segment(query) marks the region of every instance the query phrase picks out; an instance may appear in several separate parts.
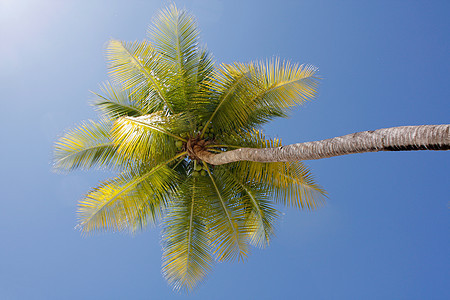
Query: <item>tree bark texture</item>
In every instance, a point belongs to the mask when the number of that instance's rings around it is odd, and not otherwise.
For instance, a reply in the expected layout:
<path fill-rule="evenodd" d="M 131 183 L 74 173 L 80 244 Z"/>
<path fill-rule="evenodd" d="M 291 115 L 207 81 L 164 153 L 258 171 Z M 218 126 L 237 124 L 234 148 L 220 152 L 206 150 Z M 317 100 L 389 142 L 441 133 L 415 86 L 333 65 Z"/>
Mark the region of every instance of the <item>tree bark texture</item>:
<path fill-rule="evenodd" d="M 200 148 L 196 152 L 197 157 L 206 162 L 215 165 L 219 165 L 239 161 L 272 162 L 304 160 L 312 160 L 357 153 L 388 151 L 431 150 L 450 150 L 450 124 L 438 125 L 402 126 L 355 133 L 333 138 L 319 141 L 300 143 L 274 148 L 242 148 L 217 154 L 212 153 Z"/>

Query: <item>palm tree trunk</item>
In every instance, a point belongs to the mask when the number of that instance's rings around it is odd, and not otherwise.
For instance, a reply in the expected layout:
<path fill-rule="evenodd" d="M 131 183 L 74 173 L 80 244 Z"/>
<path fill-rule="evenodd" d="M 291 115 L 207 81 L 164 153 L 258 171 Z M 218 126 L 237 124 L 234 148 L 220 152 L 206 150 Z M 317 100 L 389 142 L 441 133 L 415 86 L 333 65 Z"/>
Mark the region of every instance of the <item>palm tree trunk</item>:
<path fill-rule="evenodd" d="M 214 154 L 199 148 L 195 149 L 197 157 L 206 162 L 215 165 L 219 165 L 239 161 L 271 162 L 319 159 L 355 153 L 386 151 L 432 150 L 450 150 L 450 125 L 445 124 L 443 125 L 429 125 L 396 127 L 360 132 L 324 140 L 311 142 L 293 144 L 275 148 L 242 148 L 218 154 Z"/>

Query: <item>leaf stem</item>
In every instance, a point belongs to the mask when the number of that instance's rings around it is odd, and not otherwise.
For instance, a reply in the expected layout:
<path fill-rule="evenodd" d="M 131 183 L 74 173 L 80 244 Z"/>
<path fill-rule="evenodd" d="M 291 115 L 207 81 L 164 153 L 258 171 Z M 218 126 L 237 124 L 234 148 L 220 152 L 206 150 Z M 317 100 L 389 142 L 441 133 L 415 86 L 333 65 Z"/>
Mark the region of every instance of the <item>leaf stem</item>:
<path fill-rule="evenodd" d="M 176 163 L 176 165 L 171 169 L 175 169 L 184 159 L 183 157 L 181 160 Z M 185 152 L 181 152 L 187 154 L 186 150 Z"/>
<path fill-rule="evenodd" d="M 147 123 L 133 119 L 126 117 L 122 117 L 130 121 L 144 126 L 160 132 L 170 136 L 181 141 L 186 142 L 187 142 L 187 140 L 183 138 L 165 130 L 155 126 L 153 126 Z"/>

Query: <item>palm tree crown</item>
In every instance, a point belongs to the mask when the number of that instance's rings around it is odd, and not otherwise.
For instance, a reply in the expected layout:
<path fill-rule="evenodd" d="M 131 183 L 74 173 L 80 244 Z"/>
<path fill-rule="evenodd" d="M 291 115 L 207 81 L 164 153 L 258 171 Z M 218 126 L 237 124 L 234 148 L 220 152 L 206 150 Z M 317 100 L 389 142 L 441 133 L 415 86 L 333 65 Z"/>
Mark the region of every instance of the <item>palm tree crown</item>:
<path fill-rule="evenodd" d="M 175 289 L 192 289 L 211 269 L 214 261 L 241 260 L 247 256 L 250 245 L 263 247 L 269 243 L 278 212 L 271 200 L 298 208 L 314 208 L 325 192 L 313 180 L 307 168 L 301 162 L 275 162 L 271 163 L 244 161 L 214 166 L 203 161 L 196 155 L 197 149 L 214 153 L 221 153 L 241 147 L 262 148 L 282 146 L 279 139 L 267 139 L 260 130 L 261 126 L 276 117 L 285 117 L 292 107 L 314 97 L 317 85 L 316 69 L 311 66 L 301 66 L 276 59 L 264 62 L 224 64 L 216 66 L 210 53 L 199 44 L 199 33 L 194 19 L 185 11 L 172 6 L 158 14 L 148 33 L 150 41 L 134 42 L 110 41 L 107 48 L 107 57 L 112 83 L 104 84 L 94 103 L 100 114 L 100 121 L 88 121 L 65 133 L 55 144 L 55 167 L 62 170 L 86 169 L 96 167 L 107 167 L 118 172 L 117 177 L 103 182 L 91 191 L 80 201 L 78 211 L 81 231 L 124 230 L 133 232 L 155 224 L 161 225 L 163 244 L 163 275 Z"/>

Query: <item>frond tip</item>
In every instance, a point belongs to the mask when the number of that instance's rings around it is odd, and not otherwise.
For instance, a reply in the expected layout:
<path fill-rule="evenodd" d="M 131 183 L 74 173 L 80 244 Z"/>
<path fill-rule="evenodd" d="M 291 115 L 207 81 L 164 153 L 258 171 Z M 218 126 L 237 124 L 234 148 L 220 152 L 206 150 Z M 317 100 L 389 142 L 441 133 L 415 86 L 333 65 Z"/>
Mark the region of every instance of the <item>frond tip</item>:
<path fill-rule="evenodd" d="M 117 152 L 117 148 L 113 142 L 110 134 L 112 126 L 110 122 L 102 120 L 97 122 L 93 121 L 86 121 L 77 127 L 66 132 L 63 136 L 59 138 L 54 147 L 54 167 L 56 170 L 69 171 L 76 169 L 89 169 L 94 167 L 101 168 L 118 168 L 122 164 Z"/>
<path fill-rule="evenodd" d="M 209 242 L 209 236 L 207 226 L 208 220 L 204 210 L 207 203 L 203 197 L 201 184 L 196 178 L 186 181 L 169 207 L 164 221 L 163 240 L 163 261 L 162 268 L 164 276 L 168 281 L 176 290 L 185 289 L 188 291 L 192 290 L 207 274 L 211 270 L 213 263 Z"/>
<path fill-rule="evenodd" d="M 158 219 L 161 210 L 167 201 L 170 192 L 174 190 L 174 183 L 177 177 L 174 171 L 163 163 L 147 171 L 138 173 L 125 173 L 116 178 L 104 182 L 98 187 L 89 192 L 84 199 L 80 201 L 78 212 L 80 219 L 80 225 L 83 232 L 99 231 L 110 229 L 120 231 L 127 229 L 133 230 L 136 226 L 135 221 L 139 221 L 143 219 L 142 212 L 151 213 L 150 219 Z M 146 210 L 142 208 L 149 204 L 154 210 Z"/>
<path fill-rule="evenodd" d="M 101 88 L 102 95 L 92 92 L 96 97 L 92 104 L 102 115 L 111 120 L 115 119 L 122 116 L 133 116 L 135 117 L 145 115 L 151 112 L 151 108 L 148 102 L 132 96 L 129 90 L 124 90 L 120 87 L 115 86 L 105 82 Z"/>

